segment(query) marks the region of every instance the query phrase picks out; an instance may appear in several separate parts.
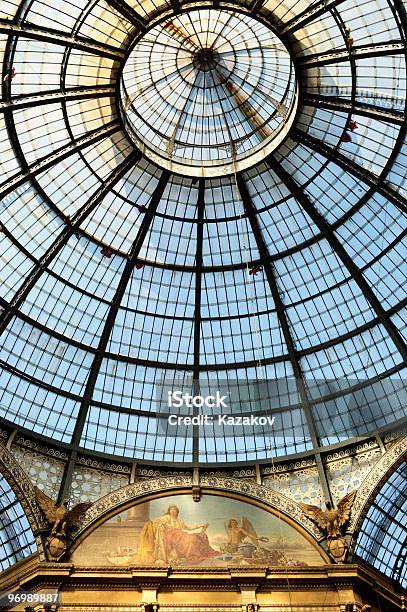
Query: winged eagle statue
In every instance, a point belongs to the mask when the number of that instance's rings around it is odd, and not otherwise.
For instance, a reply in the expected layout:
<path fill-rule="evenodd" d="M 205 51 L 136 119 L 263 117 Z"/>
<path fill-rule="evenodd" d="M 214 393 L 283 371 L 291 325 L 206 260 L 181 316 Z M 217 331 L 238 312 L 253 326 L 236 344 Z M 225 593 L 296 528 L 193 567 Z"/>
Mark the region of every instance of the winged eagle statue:
<path fill-rule="evenodd" d="M 56 536 L 66 536 L 68 532 L 80 526 L 83 516 L 87 510 L 93 504 L 89 503 L 81 503 L 76 505 L 69 511 L 67 507 L 68 500 L 64 499 L 61 504 L 57 505 L 53 500 L 38 488 L 34 487 L 36 500 L 38 504 L 45 516 L 51 529 L 51 535 Z"/>
<path fill-rule="evenodd" d="M 329 502 L 326 502 L 326 510 L 325 510 L 313 505 L 301 503 L 299 504 L 305 515 L 320 527 L 327 535 L 328 539 L 342 538 L 343 533 L 343 529 L 350 517 L 352 507 L 357 491 L 353 491 L 345 495 L 338 503 L 336 508 L 333 508 Z"/>

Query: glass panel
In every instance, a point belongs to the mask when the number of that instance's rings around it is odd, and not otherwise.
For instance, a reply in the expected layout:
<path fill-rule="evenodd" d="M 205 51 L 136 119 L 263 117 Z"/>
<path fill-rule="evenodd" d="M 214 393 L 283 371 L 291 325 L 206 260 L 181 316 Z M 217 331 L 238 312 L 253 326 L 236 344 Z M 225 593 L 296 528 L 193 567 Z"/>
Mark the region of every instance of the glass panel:
<path fill-rule="evenodd" d="M 405 552 L 407 533 L 405 518 L 407 507 L 407 463 L 403 462 L 388 479 L 380 490 L 369 509 L 358 536 L 355 551 L 357 555 L 399 583 L 405 588 L 407 587 L 407 564 Z"/>
<path fill-rule="evenodd" d="M 20 560 L 35 552 L 36 548 L 34 537 L 23 509 L 17 499 L 5 478 L 0 474 L 0 569 L 4 570 Z"/>

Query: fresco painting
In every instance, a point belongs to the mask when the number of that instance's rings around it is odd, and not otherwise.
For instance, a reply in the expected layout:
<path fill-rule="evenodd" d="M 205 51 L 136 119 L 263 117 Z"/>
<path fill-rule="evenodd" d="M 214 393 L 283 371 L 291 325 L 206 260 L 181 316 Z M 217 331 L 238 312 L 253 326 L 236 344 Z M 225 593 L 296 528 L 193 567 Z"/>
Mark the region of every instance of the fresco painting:
<path fill-rule="evenodd" d="M 281 518 L 248 503 L 225 497 L 205 495 L 198 504 L 188 495 L 176 495 L 138 504 L 105 522 L 86 538 L 72 554 L 71 561 L 81 565 L 117 566 L 134 565 L 163 565 L 201 567 L 253 566 L 260 565 L 296 566 L 322 565 L 324 561 L 314 546 L 300 533 Z"/>

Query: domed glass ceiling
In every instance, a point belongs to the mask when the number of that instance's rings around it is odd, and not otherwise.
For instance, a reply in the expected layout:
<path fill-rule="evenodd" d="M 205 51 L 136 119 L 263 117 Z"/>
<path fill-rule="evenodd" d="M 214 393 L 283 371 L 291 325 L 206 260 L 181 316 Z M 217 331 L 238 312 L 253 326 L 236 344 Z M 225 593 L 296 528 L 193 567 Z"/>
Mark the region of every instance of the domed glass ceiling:
<path fill-rule="evenodd" d="M 323 448 L 391 425 L 405 417 L 406 315 L 406 101 L 406 15 L 399 0 L 244 1 L 224 4 L 110 0 L 32 1 L 2 0 L 0 18 L 0 39 L 3 69 L 1 114 L 1 377 L 0 414 L 7 422 L 72 447 L 146 461 L 189 462 L 251 461 Z M 230 389 L 233 413 L 274 415 L 275 423 L 230 430 L 188 426 L 164 428 L 158 418 L 157 387 L 169 379 L 179 386 Z M 175 81 L 173 95 L 160 86 L 175 58 L 158 50 L 172 38 L 179 57 L 198 78 L 214 79 L 215 64 L 228 66 L 221 49 L 179 50 L 191 36 L 213 35 L 226 15 L 237 34 L 228 42 L 235 65 L 229 83 L 205 89 L 205 114 L 194 83 L 186 96 Z M 210 176 L 202 150 L 211 141 L 209 162 L 224 159 L 226 167 Z M 152 92 L 139 105 L 135 89 L 143 80 Z M 298 103 L 294 72 L 299 83 L 298 112 L 278 112 Z M 235 392 L 234 381 L 261 381 Z M 162 139 L 158 144 L 150 141 L 150 127 Z M 219 116 L 220 98 L 229 110 Z M 200 170 L 186 171 L 196 159 Z M 255 52 L 256 36 L 263 51 Z M 214 127 L 215 115 L 224 123 Z"/>
<path fill-rule="evenodd" d="M 147 32 L 135 46 L 123 68 L 122 99 L 122 111 L 124 120 L 136 143 L 147 156 L 170 170 L 196 176 L 224 175 L 253 165 L 278 146 L 286 135 L 293 122 L 297 101 L 294 68 L 287 50 L 275 35 L 260 22 L 248 16 L 227 10 L 197 9 L 167 19 Z"/>

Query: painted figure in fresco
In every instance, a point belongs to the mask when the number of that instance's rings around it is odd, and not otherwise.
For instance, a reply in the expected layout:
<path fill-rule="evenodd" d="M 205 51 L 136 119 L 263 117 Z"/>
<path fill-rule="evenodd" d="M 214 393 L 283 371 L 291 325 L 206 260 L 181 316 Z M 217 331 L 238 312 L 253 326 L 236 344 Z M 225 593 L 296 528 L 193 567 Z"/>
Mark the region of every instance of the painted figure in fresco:
<path fill-rule="evenodd" d="M 149 563 L 153 562 L 157 564 L 179 563 L 193 565 L 209 558 L 217 556 L 220 552 L 211 548 L 206 531 L 208 524 L 189 527 L 179 516 L 179 508 L 175 505 L 171 505 L 163 516 L 149 521 L 145 524 L 140 535 L 138 557 L 141 562 Z M 198 533 L 191 533 L 198 529 L 202 530 Z"/>
<path fill-rule="evenodd" d="M 267 542 L 269 538 L 263 537 L 258 537 L 256 532 L 251 522 L 246 517 L 242 517 L 240 527 L 236 518 L 232 518 L 224 524 L 228 538 L 225 551 L 235 555 L 246 538 L 250 539 L 256 549 L 253 550 L 260 552 L 261 548 L 260 542 Z"/>

